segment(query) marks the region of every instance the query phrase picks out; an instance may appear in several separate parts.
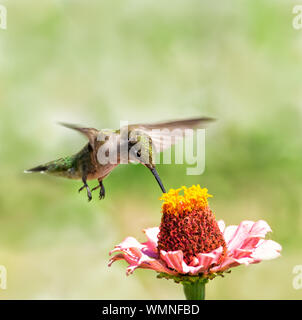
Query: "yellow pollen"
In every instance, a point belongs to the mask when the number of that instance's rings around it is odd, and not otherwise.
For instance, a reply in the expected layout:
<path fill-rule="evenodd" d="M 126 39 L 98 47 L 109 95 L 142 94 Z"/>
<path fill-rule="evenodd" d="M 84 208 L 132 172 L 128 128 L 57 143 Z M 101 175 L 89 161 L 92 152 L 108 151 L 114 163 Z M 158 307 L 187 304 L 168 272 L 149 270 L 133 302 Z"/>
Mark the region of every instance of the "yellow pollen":
<path fill-rule="evenodd" d="M 208 206 L 208 198 L 213 196 L 208 193 L 208 188 L 201 188 L 199 184 L 197 186 L 193 185 L 192 187 L 188 188 L 184 186 L 180 188 L 176 189 L 170 189 L 168 193 L 164 193 L 160 199 L 164 201 L 162 205 L 162 212 L 176 215 L 185 212 L 189 213 L 193 210 L 196 210 L 204 208 Z M 184 195 L 179 195 L 179 191 L 183 190 Z"/>

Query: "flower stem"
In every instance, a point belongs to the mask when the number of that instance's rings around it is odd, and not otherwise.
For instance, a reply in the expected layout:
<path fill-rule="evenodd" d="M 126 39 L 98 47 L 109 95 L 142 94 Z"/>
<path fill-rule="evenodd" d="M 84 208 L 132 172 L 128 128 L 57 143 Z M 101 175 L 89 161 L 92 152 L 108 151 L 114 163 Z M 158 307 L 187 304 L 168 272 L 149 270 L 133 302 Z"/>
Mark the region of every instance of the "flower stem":
<path fill-rule="evenodd" d="M 205 300 L 205 285 L 207 281 L 196 281 L 194 282 L 182 282 L 185 296 L 187 300 Z"/>

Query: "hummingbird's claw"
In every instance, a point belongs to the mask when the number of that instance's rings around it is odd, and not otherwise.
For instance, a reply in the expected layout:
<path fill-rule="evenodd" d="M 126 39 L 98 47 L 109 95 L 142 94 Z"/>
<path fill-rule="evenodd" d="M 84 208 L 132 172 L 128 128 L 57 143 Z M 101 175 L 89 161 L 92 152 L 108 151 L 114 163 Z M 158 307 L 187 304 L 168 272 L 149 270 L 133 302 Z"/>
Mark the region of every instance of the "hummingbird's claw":
<path fill-rule="evenodd" d="M 105 198 L 105 190 L 104 186 L 101 179 L 100 181 L 99 179 L 99 185 L 93 188 L 92 191 L 94 191 L 98 189 L 99 188 L 101 189 L 99 195 L 99 199 L 101 200 Z"/>
<path fill-rule="evenodd" d="M 100 201 L 101 200 L 105 198 L 105 189 L 103 185 L 102 184 L 99 196 Z"/>
<path fill-rule="evenodd" d="M 87 185 L 83 185 L 78 191 L 80 193 L 86 186 Z"/>
<path fill-rule="evenodd" d="M 87 189 L 88 202 L 89 202 L 93 199 L 92 198 L 91 192 L 88 186 Z"/>
<path fill-rule="evenodd" d="M 91 201 L 92 199 L 92 197 L 91 192 L 89 187 L 86 183 L 77 191 L 80 192 L 81 192 L 85 187 L 87 191 L 88 201 Z"/>

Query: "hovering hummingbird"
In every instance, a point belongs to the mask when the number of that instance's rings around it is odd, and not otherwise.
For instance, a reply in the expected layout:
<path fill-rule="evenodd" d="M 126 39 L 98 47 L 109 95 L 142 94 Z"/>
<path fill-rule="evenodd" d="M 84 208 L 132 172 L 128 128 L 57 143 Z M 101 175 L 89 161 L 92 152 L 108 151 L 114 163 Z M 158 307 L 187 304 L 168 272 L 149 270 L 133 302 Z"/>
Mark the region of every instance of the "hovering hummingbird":
<path fill-rule="evenodd" d="M 102 181 L 108 176 L 115 167 L 121 163 L 127 163 L 135 161 L 140 163 L 146 167 L 151 171 L 158 183 L 163 193 L 167 193 L 158 174 L 156 169 L 154 155 L 156 152 L 160 152 L 170 147 L 180 139 L 184 137 L 186 129 L 202 128 L 215 119 L 202 117 L 201 118 L 173 121 L 151 124 L 136 124 L 123 127 L 117 130 L 106 129 L 98 130 L 94 128 L 83 127 L 71 124 L 61 123 L 60 124 L 71 129 L 76 130 L 84 135 L 89 141 L 79 152 L 73 155 L 58 159 L 25 171 L 27 173 L 38 172 L 73 179 L 82 180 L 83 185 L 79 190 L 79 192 L 86 188 L 89 202 L 92 198 L 91 192 L 100 188 L 99 199 L 105 198 L 105 189 Z M 87 181 L 98 179 L 98 185 L 90 191 Z M 108 161 L 110 154 L 115 156 L 113 161 Z"/>

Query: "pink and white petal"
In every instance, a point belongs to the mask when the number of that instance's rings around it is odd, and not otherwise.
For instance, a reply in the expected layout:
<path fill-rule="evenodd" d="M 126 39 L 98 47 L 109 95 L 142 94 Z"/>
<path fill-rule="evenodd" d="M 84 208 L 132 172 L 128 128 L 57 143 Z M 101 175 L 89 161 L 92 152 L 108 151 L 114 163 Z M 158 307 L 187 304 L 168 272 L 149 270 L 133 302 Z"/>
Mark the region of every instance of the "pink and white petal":
<path fill-rule="evenodd" d="M 176 271 L 181 274 L 187 274 L 190 272 L 197 272 L 198 269 L 201 269 L 201 267 L 189 267 L 185 262 L 183 259 L 183 252 L 180 250 L 167 252 L 163 250 L 160 251 L 160 256 L 161 260 L 165 262 L 169 268 L 170 268 Z"/>
<path fill-rule="evenodd" d="M 252 263 L 255 263 L 256 262 L 255 259 L 254 259 L 250 257 L 245 257 L 237 259 L 236 258 L 233 260 L 239 264 L 243 264 L 247 266 L 248 265 Z"/>
<path fill-rule="evenodd" d="M 191 266 L 195 267 L 199 265 L 199 260 L 195 255 L 192 259 L 191 263 L 188 265 Z"/>
<path fill-rule="evenodd" d="M 159 254 L 158 251 L 156 251 L 152 249 L 150 249 L 147 245 L 145 248 L 141 249 L 141 252 L 146 255 L 150 257 L 151 258 L 157 259 L 159 258 Z"/>
<path fill-rule="evenodd" d="M 271 231 L 270 226 L 264 220 L 260 220 L 256 222 L 250 221 L 244 221 L 239 225 L 237 229 L 228 243 L 228 250 L 234 254 L 235 249 L 241 248 L 242 249 L 251 249 L 257 246 L 260 239 L 265 237 L 266 233 Z M 226 230 L 225 234 L 228 231 Z"/>
<path fill-rule="evenodd" d="M 225 258 L 221 264 L 210 269 L 210 272 L 214 273 L 215 272 L 221 272 L 233 267 L 235 267 L 239 265 L 239 263 L 235 261 L 236 260 L 232 257 L 229 257 L 229 256 Z"/>
<path fill-rule="evenodd" d="M 237 248 L 241 248 L 242 245 L 246 239 L 247 238 L 250 236 L 250 231 L 252 228 L 254 224 L 254 222 L 252 221 L 242 221 L 237 228 L 237 229 L 230 240 L 228 241 L 227 246 L 229 251 L 232 252 L 233 252 L 233 250 Z"/>
<path fill-rule="evenodd" d="M 259 242 L 262 238 L 255 236 L 249 236 L 251 237 L 247 237 L 244 241 L 241 246 L 241 249 L 250 250 L 252 250 L 257 247 L 257 246 Z"/>
<path fill-rule="evenodd" d="M 125 260 L 124 255 L 123 253 L 118 253 L 120 254 L 117 254 L 110 258 L 108 265 L 110 268 L 113 263 L 114 262 L 120 260 Z"/>
<path fill-rule="evenodd" d="M 119 244 L 115 246 L 113 250 L 111 250 L 109 254 L 111 255 L 112 253 L 120 251 L 124 251 L 130 248 L 136 248 L 141 249 L 145 247 L 146 246 L 142 244 L 135 239 L 136 238 L 131 237 L 127 237 Z"/>
<path fill-rule="evenodd" d="M 195 267 L 191 266 L 187 266 L 187 268 L 184 268 L 188 271 L 187 274 L 192 275 L 196 275 L 202 273 L 206 273 L 207 269 L 206 271 L 205 268 L 201 265 L 202 266 L 197 266 Z"/>
<path fill-rule="evenodd" d="M 167 268 L 163 262 L 157 259 L 150 258 L 150 257 L 142 253 L 138 253 L 135 249 L 136 248 L 131 248 L 127 250 L 127 253 L 121 253 L 117 254 L 111 258 L 109 262 L 109 266 L 111 266 L 113 262 L 114 262 L 118 260 L 125 260 L 129 265 L 126 270 L 127 275 L 132 274 L 135 269 L 140 268 L 150 269 L 159 272 L 163 272 L 171 274 L 177 274 L 177 272 L 174 272 Z M 131 251 L 131 253 L 135 252 L 137 254 L 130 254 Z"/>
<path fill-rule="evenodd" d="M 216 249 L 209 253 L 201 253 L 197 255 L 197 256 L 199 260 L 199 265 L 201 265 L 203 266 L 205 271 L 210 269 L 211 266 L 218 263 L 219 260 L 223 251 L 223 249 L 222 247 L 218 247 L 220 248 Z"/>
<path fill-rule="evenodd" d="M 175 271 L 170 269 L 166 266 L 164 262 L 158 259 L 149 259 L 151 260 L 142 261 L 140 265 L 137 267 L 142 268 L 153 270 L 160 273 L 161 272 L 162 272 L 173 275 L 177 275 L 179 273 Z"/>
<path fill-rule="evenodd" d="M 236 225 L 231 225 L 226 227 L 223 233 L 224 239 L 227 245 L 231 240 L 232 240 L 235 234 L 237 229 L 238 229 L 238 226 Z"/>
<path fill-rule="evenodd" d="M 148 240 L 148 241 L 144 243 L 149 249 L 154 251 L 157 252 L 158 235 L 160 230 L 159 229 L 158 227 L 154 227 L 152 228 L 148 228 L 143 230 Z"/>
<path fill-rule="evenodd" d="M 265 237 L 267 233 L 272 231 L 269 225 L 264 220 L 260 220 L 256 222 L 255 222 L 251 229 L 249 233 L 249 235 L 243 243 L 241 247 L 247 249 L 252 249 L 258 246 L 258 242 Z"/>
<path fill-rule="evenodd" d="M 139 264 L 141 259 L 145 256 L 141 251 L 140 249 L 136 248 L 128 248 L 122 251 L 122 252 L 124 255 L 125 260 L 129 263 L 134 264 Z"/>
<path fill-rule="evenodd" d="M 272 240 L 260 240 L 257 247 L 252 254 L 251 257 L 256 260 L 267 260 L 274 259 L 280 256 L 280 253 L 282 249 L 282 246 L 278 243 Z"/>
<path fill-rule="evenodd" d="M 139 261 L 137 258 L 136 260 L 126 254 L 122 253 L 118 253 L 120 254 L 117 254 L 110 259 L 108 266 L 110 267 L 113 263 L 114 262 L 120 260 L 125 260 L 129 265 L 126 270 L 126 274 L 128 275 L 132 273 L 133 273 L 134 270 L 140 266 Z"/>
<path fill-rule="evenodd" d="M 180 273 L 187 273 L 188 271 L 186 267 L 188 267 L 186 263 L 184 262 L 183 257 L 183 252 L 180 250 L 175 251 L 171 251 L 167 252 L 163 250 L 161 250 L 160 253 L 160 258 L 166 263 L 168 267 L 175 270 Z"/>
<path fill-rule="evenodd" d="M 217 255 L 213 253 L 203 254 L 199 254 L 196 258 L 194 262 L 189 265 L 184 261 L 183 257 L 183 253 L 181 250 L 175 251 L 170 251 L 168 252 L 161 250 L 160 254 L 160 258 L 167 264 L 169 268 L 176 270 L 179 274 L 186 274 L 195 275 L 200 273 L 204 273 L 208 271 L 209 267 L 205 267 L 200 261 L 204 261 L 208 266 L 214 263 L 217 259 Z"/>
<path fill-rule="evenodd" d="M 239 248 L 234 250 L 232 256 L 234 257 L 232 258 L 238 259 L 246 257 L 250 257 L 253 252 L 254 252 L 254 248 L 250 249 L 243 249 Z"/>
<path fill-rule="evenodd" d="M 184 268 L 185 271 L 187 271 L 187 273 L 191 275 L 195 275 L 201 273 L 206 273 L 209 271 L 209 267 L 201 263 L 201 261 L 202 261 L 208 265 L 211 265 L 213 260 L 213 257 L 209 256 L 205 257 L 194 257 L 194 259 L 195 261 L 189 265 L 188 265 L 184 262 L 185 267 Z M 211 255 L 210 253 L 209 255 Z"/>
<path fill-rule="evenodd" d="M 220 221 L 217 221 L 218 226 L 222 234 L 223 232 L 224 234 L 225 226 L 225 222 L 222 220 L 218 220 Z"/>
<path fill-rule="evenodd" d="M 250 231 L 250 235 L 254 237 L 264 238 L 268 232 L 272 232 L 271 228 L 270 227 L 267 222 L 263 220 L 258 220 L 260 221 L 255 222 L 252 227 Z"/>

